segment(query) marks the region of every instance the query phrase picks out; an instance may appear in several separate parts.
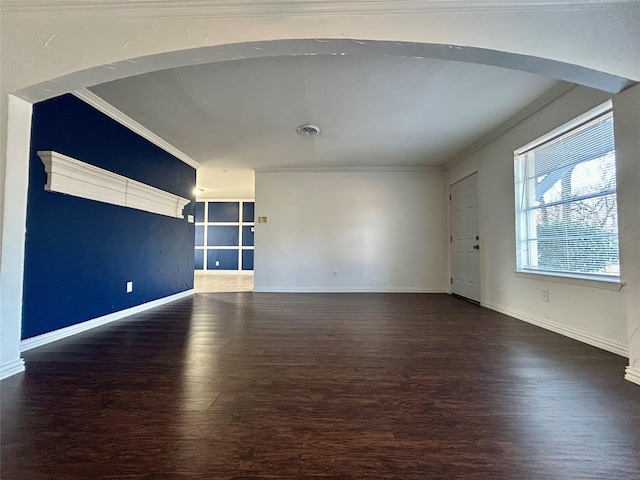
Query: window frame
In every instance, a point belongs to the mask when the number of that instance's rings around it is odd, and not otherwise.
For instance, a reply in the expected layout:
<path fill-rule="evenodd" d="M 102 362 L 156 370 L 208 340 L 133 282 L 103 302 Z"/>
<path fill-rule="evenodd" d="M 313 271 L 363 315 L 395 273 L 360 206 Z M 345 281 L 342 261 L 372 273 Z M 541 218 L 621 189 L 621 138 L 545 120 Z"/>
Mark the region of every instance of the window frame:
<path fill-rule="evenodd" d="M 523 227 L 522 223 L 527 217 L 520 212 L 529 212 L 530 208 L 521 208 L 522 200 L 526 183 L 524 170 L 518 165 L 523 161 L 519 158 L 525 154 L 570 133 L 577 132 L 591 122 L 603 116 L 612 114 L 612 100 L 603 103 L 568 122 L 535 139 L 531 142 L 514 151 L 514 196 L 516 264 L 515 273 L 525 275 L 534 275 L 540 277 L 546 277 L 552 281 L 559 281 L 563 283 L 576 283 L 590 285 L 594 285 L 598 283 L 618 285 L 624 285 L 620 272 L 616 275 L 562 271 L 532 268 L 529 261 L 522 261 L 523 255 L 530 257 L 531 251 L 529 247 L 523 247 L 522 242 L 530 242 L 531 238 L 529 222 Z M 618 209 L 617 205 L 617 177 L 615 189 L 607 193 L 616 195 L 616 218 Z M 579 198 L 573 198 L 563 204 L 570 204 L 579 200 Z M 618 242 L 620 234 L 618 224 L 615 235 Z M 597 196 L 605 196 L 608 191 L 602 191 Z M 617 176 L 617 161 L 615 167 Z M 618 244 L 618 258 L 619 256 L 619 242 Z"/>

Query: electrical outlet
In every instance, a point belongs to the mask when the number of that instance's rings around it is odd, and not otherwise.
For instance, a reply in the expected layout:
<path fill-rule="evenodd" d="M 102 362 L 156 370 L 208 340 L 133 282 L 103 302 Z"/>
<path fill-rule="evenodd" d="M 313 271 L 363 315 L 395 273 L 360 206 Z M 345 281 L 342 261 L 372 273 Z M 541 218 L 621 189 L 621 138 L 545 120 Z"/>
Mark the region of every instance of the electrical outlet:
<path fill-rule="evenodd" d="M 549 302 L 549 290 L 547 289 L 542 289 L 541 292 L 541 300 L 545 302 Z"/>
<path fill-rule="evenodd" d="M 126 284 L 126 291 L 127 293 L 131 293 L 133 290 L 133 282 L 131 281 L 127 281 Z"/>
<path fill-rule="evenodd" d="M 216 260 L 215 262 L 215 266 L 217 267 L 220 266 L 220 261 Z"/>

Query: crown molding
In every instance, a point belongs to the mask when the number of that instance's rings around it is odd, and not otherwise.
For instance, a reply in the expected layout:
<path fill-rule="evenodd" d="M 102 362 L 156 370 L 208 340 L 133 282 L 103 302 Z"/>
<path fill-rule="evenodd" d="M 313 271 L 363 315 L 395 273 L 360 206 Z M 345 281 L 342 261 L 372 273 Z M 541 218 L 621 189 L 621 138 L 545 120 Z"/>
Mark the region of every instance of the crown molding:
<path fill-rule="evenodd" d="M 418 173 L 431 172 L 444 172 L 444 168 L 438 165 L 434 166 L 427 165 L 403 166 L 322 166 L 300 167 L 271 167 L 257 168 L 253 171 L 257 173 L 332 173 L 355 172 L 414 172 Z"/>
<path fill-rule="evenodd" d="M 639 0 L 432 0 L 262 0 L 258 2 L 252 0 L 3 0 L 2 7 L 3 13 L 60 15 L 71 13 L 95 16 L 101 14 L 112 14 L 116 16 L 129 16 L 142 15 L 148 17 L 241 17 L 294 15 L 298 16 L 321 15 L 378 14 L 450 12 L 486 12 L 548 10 L 590 10 L 623 6 L 638 8 Z"/>
<path fill-rule="evenodd" d="M 197 169 L 202 165 L 198 162 L 163 139 L 95 94 L 84 87 L 83 89 L 70 92 L 78 98 L 132 131 L 149 141 L 193 168 Z"/>
<path fill-rule="evenodd" d="M 494 140 L 513 128 L 531 116 L 578 86 L 576 84 L 564 82 L 561 82 L 551 89 L 494 129 L 488 134 L 484 136 L 461 152 L 449 160 L 444 163 L 446 171 L 469 157 Z"/>

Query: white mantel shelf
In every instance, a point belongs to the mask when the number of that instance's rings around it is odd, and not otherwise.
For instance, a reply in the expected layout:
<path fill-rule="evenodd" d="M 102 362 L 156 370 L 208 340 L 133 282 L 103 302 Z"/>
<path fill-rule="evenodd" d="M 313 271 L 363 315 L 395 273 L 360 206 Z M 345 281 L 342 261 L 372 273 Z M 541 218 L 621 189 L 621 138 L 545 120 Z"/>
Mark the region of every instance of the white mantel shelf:
<path fill-rule="evenodd" d="M 45 190 L 101 202 L 135 209 L 176 218 L 183 218 L 183 209 L 191 200 L 86 163 L 54 151 L 37 151 L 38 155 L 44 163 L 48 177 Z"/>

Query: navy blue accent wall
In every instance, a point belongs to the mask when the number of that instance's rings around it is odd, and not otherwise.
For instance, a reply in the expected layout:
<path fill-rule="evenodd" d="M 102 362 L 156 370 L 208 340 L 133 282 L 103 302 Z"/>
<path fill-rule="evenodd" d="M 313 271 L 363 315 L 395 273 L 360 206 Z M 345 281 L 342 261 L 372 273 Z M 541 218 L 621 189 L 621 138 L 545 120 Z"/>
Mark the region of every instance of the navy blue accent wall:
<path fill-rule="evenodd" d="M 195 245 L 198 246 L 204 246 L 204 226 L 200 225 L 196 225 L 195 228 Z"/>
<path fill-rule="evenodd" d="M 239 222 L 239 202 L 208 202 L 208 222 Z"/>
<path fill-rule="evenodd" d="M 204 249 L 197 249 L 195 250 L 194 259 L 194 268 L 197 270 L 203 270 L 204 266 Z"/>
<path fill-rule="evenodd" d="M 244 202 L 243 205 L 243 217 L 242 221 L 247 223 L 254 222 L 254 218 L 255 204 L 254 202 Z"/>
<path fill-rule="evenodd" d="M 239 226 L 207 226 L 207 246 L 237 246 L 239 242 Z"/>
<path fill-rule="evenodd" d="M 252 226 L 243 226 L 242 229 L 242 245 L 245 246 L 254 246 L 254 227 Z"/>
<path fill-rule="evenodd" d="M 204 222 L 205 216 L 205 202 L 196 202 L 195 209 L 195 222 Z"/>
<path fill-rule="evenodd" d="M 29 338 L 193 288 L 194 252 L 194 225 L 184 220 L 45 191 L 46 175 L 43 164 L 36 152 L 40 150 L 52 150 L 186 198 L 191 198 L 195 179 L 194 169 L 71 95 L 65 95 L 35 105 L 33 110 L 26 234 L 22 338 Z M 133 293 L 126 294 L 126 281 L 133 281 Z M 185 208 L 185 214 L 194 214 L 194 201 Z"/>
<path fill-rule="evenodd" d="M 238 270 L 238 249 L 207 249 L 207 270 Z M 217 261 L 220 265 L 215 265 Z"/>
<path fill-rule="evenodd" d="M 254 250 L 242 250 L 242 270 L 253 270 L 254 268 Z"/>

